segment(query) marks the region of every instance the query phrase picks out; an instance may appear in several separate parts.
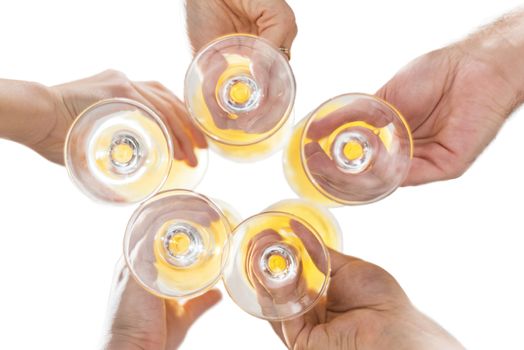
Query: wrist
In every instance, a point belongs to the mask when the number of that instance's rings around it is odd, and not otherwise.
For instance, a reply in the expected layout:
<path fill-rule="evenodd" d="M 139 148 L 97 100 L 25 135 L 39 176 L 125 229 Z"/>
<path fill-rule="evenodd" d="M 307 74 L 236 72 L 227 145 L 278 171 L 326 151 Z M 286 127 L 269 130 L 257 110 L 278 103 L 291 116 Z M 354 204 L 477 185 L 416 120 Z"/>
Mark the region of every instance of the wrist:
<path fill-rule="evenodd" d="M 54 97 L 49 88 L 37 83 L 11 80 L 0 80 L 0 137 L 9 139 L 30 146 L 44 139 L 46 135 L 53 126 L 54 122 L 54 112 L 56 104 Z"/>

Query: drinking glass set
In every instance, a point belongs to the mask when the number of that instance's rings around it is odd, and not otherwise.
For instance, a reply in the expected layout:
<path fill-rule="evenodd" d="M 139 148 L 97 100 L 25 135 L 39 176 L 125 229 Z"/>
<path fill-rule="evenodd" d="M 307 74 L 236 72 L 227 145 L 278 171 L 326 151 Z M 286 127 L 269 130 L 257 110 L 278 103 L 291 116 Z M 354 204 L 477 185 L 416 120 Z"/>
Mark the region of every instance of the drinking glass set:
<path fill-rule="evenodd" d="M 185 77 L 185 103 L 193 122 L 205 134 L 212 149 L 228 158 L 245 162 L 264 158 L 284 147 L 283 166 L 288 183 L 301 198 L 283 200 L 242 221 L 231 205 L 192 191 L 205 174 L 208 150 L 197 150 L 198 165 L 194 168 L 174 158 L 175 140 L 165 122 L 150 108 L 136 101 L 118 98 L 99 101 L 82 112 L 71 126 L 65 145 L 65 163 L 73 182 L 88 196 L 98 201 L 119 204 L 141 203 L 129 220 L 124 239 L 124 256 L 133 277 L 143 288 L 160 297 L 183 301 L 201 295 L 222 279 L 229 294 L 238 306 L 253 316 L 274 321 L 294 318 L 310 310 L 326 294 L 330 276 L 330 250 L 342 250 L 342 232 L 327 207 L 370 203 L 391 194 L 407 176 L 413 152 L 413 144 L 409 127 L 396 107 L 374 96 L 358 93 L 340 95 L 321 104 L 293 128 L 293 108 L 296 90 L 294 77 L 286 57 L 268 42 L 255 36 L 234 34 L 218 38 L 199 51 L 190 65 Z"/>

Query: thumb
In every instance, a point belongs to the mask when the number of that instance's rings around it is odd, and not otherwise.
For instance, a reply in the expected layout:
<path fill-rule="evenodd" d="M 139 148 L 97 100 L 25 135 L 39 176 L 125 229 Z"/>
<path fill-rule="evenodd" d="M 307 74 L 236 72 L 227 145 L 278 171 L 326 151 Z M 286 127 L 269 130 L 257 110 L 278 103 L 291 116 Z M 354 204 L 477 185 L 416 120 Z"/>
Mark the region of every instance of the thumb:
<path fill-rule="evenodd" d="M 362 261 L 361 259 L 347 255 L 341 253 L 335 250 L 328 248 L 330 256 L 331 268 L 331 274 L 332 276 L 341 268 L 347 264 L 358 261 Z"/>
<path fill-rule="evenodd" d="M 256 10 L 257 16 L 256 23 L 259 32 L 259 36 L 269 41 L 277 47 L 284 47 L 290 49 L 293 41 L 297 34 L 297 27 L 293 11 L 285 1 L 281 1 L 279 6 L 274 4 L 269 8 L 260 8 Z"/>
<path fill-rule="evenodd" d="M 221 292 L 217 289 L 213 289 L 200 296 L 190 300 L 184 305 L 185 310 L 190 319 L 191 323 L 195 322 L 198 318 L 208 310 L 215 305 L 221 300 L 222 296 Z"/>

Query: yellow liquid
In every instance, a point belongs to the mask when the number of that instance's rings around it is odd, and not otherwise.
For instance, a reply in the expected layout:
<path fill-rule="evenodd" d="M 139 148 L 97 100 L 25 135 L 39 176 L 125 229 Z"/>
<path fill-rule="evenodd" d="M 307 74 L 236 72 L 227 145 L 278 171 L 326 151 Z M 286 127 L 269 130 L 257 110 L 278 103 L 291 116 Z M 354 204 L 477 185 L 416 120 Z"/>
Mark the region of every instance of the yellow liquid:
<path fill-rule="evenodd" d="M 191 225 L 199 232 L 202 242 L 203 251 L 194 262 L 188 266 L 183 267 L 179 267 L 169 262 L 168 254 L 165 249 L 165 244 L 164 239 L 167 231 L 172 224 L 183 222 L 180 220 L 172 220 L 164 223 L 157 233 L 155 237 L 153 250 L 155 259 L 154 265 L 157 271 L 157 284 L 163 288 L 173 291 L 177 291 L 182 295 L 189 297 L 195 297 L 203 293 L 209 289 L 220 279 L 221 275 L 223 260 L 223 254 L 229 254 L 226 243 L 230 233 L 230 225 L 220 220 L 213 221 L 208 225 L 202 225 L 196 222 L 184 222 Z M 169 248 L 172 253 L 184 254 L 188 251 L 191 243 L 189 238 L 184 233 L 176 233 L 168 243 Z M 226 246 L 223 251 L 221 247 Z"/>
<path fill-rule="evenodd" d="M 325 260 L 321 262 L 324 265 L 318 266 L 319 260 L 315 261 L 310 253 L 299 237 L 294 233 L 292 225 L 293 216 L 290 216 L 285 213 L 266 213 L 254 218 L 255 221 L 245 227 L 245 233 L 244 244 L 240 253 L 245 266 L 243 272 L 245 281 L 257 294 L 257 283 L 255 283 L 251 272 L 255 270 L 260 270 L 259 266 L 260 262 L 255 259 L 253 254 L 254 246 L 262 239 L 261 233 L 271 231 L 273 234 L 272 239 L 274 244 L 290 247 L 295 252 L 296 264 L 302 266 L 298 272 L 301 272 L 300 278 L 301 288 L 304 288 L 314 294 L 320 294 L 324 286 L 329 273 L 326 269 Z M 275 254 L 268 257 L 268 270 L 276 274 L 280 273 L 290 268 L 285 258 L 278 254 Z M 314 248 L 319 249 L 320 245 Z"/>
<path fill-rule="evenodd" d="M 334 200 L 329 197 L 322 191 L 314 185 L 307 174 L 301 158 L 301 140 L 308 118 L 304 118 L 295 128 L 284 154 L 284 171 L 288 182 L 295 192 L 300 196 L 311 200 L 323 205 L 333 207 L 342 205 L 342 203 Z M 343 130 L 352 127 L 359 127 L 367 129 L 376 135 L 386 150 L 390 151 L 393 141 L 394 126 L 391 124 L 381 128 L 377 128 L 363 121 L 354 121 L 342 125 L 328 135 L 316 141 L 327 155 L 331 158 L 331 148 L 337 135 Z M 345 155 L 348 159 L 355 159 L 362 155 L 362 147 L 358 144 L 348 143 L 343 151 Z M 314 141 L 306 136 L 304 139 L 304 145 Z M 326 110 L 323 114 L 328 114 L 332 110 Z"/>
<path fill-rule="evenodd" d="M 276 243 L 288 245 L 295 249 L 302 265 L 302 278 L 309 290 L 319 291 L 326 279 L 326 271 L 322 271 L 312 258 L 300 238 L 294 233 L 291 222 L 295 217 L 308 224 L 318 235 L 324 245 L 332 249 L 342 251 L 342 240 L 341 231 L 335 218 L 325 209 L 305 200 L 290 199 L 278 202 L 269 207 L 258 217 L 253 218 L 254 222 L 246 227 L 244 245 L 241 253 L 246 264 L 245 279 L 250 282 L 249 271 L 257 267 L 258 261 L 249 261 L 248 256 L 250 249 L 260 238 L 261 232 L 270 230 L 278 235 L 278 239 L 274 239 Z M 277 274 L 289 268 L 288 263 L 282 255 L 276 254 L 270 256 L 267 262 L 269 271 Z M 251 283 L 253 288 L 256 287 Z"/>
<path fill-rule="evenodd" d="M 335 218 L 328 210 L 317 205 L 309 201 L 296 199 L 288 199 L 276 203 L 266 209 L 266 211 L 277 211 L 291 214 L 301 219 L 309 224 L 319 235 L 322 239 L 325 245 L 330 248 L 336 250 L 341 251 L 343 247 L 342 244 L 342 236 L 340 228 Z"/>
<path fill-rule="evenodd" d="M 284 152 L 284 171 L 287 181 L 295 192 L 300 196 L 326 206 L 336 206 L 340 204 L 328 198 L 313 185 L 308 176 L 302 164 L 301 155 L 301 137 L 308 118 L 304 118 L 295 128 L 287 147 Z"/>
<path fill-rule="evenodd" d="M 197 116 L 200 124 L 204 125 L 209 137 L 210 145 L 214 150 L 226 156 L 240 161 L 261 158 L 271 153 L 282 146 L 286 140 L 291 128 L 292 122 L 292 118 L 288 115 L 292 112 L 290 107 L 286 115 L 282 116 L 282 119 L 287 119 L 285 123 L 276 126 L 270 131 L 259 133 L 253 133 L 242 130 L 221 128 L 216 125 L 212 115 L 205 101 L 202 85 L 194 90 L 198 92 L 192 96 L 188 96 L 191 106 L 193 106 L 193 114 Z M 252 64 L 251 60 L 239 55 L 231 54 L 226 56 L 228 66 L 221 75 L 216 86 L 215 96 L 218 100 L 219 89 L 226 80 L 234 76 L 243 75 L 251 76 L 250 64 Z M 241 103 L 249 99 L 251 92 L 245 84 L 236 83 L 230 92 L 231 99 L 236 102 Z M 234 120 L 240 117 L 230 112 L 227 117 Z M 221 140 L 221 142 L 213 138 L 214 137 Z"/>
<path fill-rule="evenodd" d="M 176 189 L 194 189 L 202 179 L 207 169 L 207 149 L 195 149 L 195 153 L 198 163 L 196 167 L 191 167 L 184 161 L 173 159 L 167 180 L 162 187 L 161 191 Z"/>
<path fill-rule="evenodd" d="M 195 186 L 205 171 L 205 151 L 197 149 L 197 156 L 200 156 L 199 165 L 194 168 L 189 166 L 184 162 L 170 159 L 168 143 L 159 125 L 149 118 L 143 115 L 139 110 L 117 112 L 100 126 L 92 136 L 89 144 L 87 161 L 92 172 L 101 182 L 107 183 L 111 190 L 113 196 L 117 202 L 132 202 L 144 199 L 156 191 L 168 173 L 169 175 L 162 189 L 183 188 L 189 189 Z M 130 134 L 141 140 L 140 143 L 143 148 L 141 154 L 141 166 L 137 171 L 127 174 L 116 173 L 112 160 L 124 163 L 132 158 L 133 149 L 124 143 L 111 148 L 114 137 L 119 134 Z"/>

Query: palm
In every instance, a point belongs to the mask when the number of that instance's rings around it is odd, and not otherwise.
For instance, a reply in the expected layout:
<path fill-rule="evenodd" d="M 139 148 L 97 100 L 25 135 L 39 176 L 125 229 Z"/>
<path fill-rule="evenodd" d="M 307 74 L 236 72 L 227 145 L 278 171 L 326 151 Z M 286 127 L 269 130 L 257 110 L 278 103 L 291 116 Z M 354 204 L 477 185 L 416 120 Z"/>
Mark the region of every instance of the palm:
<path fill-rule="evenodd" d="M 378 95 L 395 105 L 405 116 L 413 132 L 414 146 L 414 157 L 411 170 L 404 184 L 411 185 L 458 177 L 465 171 L 494 137 L 513 107 L 511 86 L 499 75 L 496 69 L 481 60 L 468 55 L 456 47 L 450 47 L 432 52 L 415 60 L 401 71 L 379 91 Z"/>

